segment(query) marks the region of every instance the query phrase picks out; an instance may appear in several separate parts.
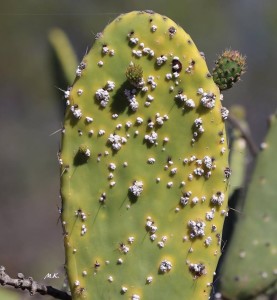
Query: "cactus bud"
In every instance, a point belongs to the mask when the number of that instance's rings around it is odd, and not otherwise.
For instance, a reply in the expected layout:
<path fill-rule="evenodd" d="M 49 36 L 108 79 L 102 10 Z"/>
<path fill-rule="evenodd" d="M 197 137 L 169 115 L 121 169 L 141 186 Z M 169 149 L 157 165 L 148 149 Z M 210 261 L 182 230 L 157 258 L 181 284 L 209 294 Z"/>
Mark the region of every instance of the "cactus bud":
<path fill-rule="evenodd" d="M 243 73 L 245 72 L 246 64 L 246 60 L 245 56 L 242 56 L 238 51 L 232 50 L 226 50 L 223 54 L 219 56 L 218 60 L 215 62 L 216 66 L 213 70 L 213 77 L 214 81 L 218 86 L 221 91 L 226 90 L 232 87 L 234 83 L 238 81 Z"/>
<path fill-rule="evenodd" d="M 129 82 L 136 87 L 138 87 L 142 85 L 143 77 L 143 71 L 141 66 L 140 65 L 131 63 L 127 68 L 126 72 L 126 76 Z"/>

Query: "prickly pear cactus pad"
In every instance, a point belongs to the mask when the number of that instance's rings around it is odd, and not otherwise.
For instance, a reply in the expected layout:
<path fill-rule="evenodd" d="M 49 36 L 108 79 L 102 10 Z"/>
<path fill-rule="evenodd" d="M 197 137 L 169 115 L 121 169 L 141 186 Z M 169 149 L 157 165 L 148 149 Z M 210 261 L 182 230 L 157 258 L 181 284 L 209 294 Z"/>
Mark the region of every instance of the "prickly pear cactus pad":
<path fill-rule="evenodd" d="M 262 150 L 259 155 L 250 185 L 247 193 L 244 207 L 235 228 L 234 234 L 227 252 L 226 259 L 221 273 L 222 293 L 229 299 L 250 299 L 260 294 L 271 290 L 271 294 L 276 294 L 277 262 L 277 238 L 276 234 L 277 222 L 277 191 L 276 187 L 277 177 L 276 171 L 277 167 L 276 153 L 277 149 L 277 113 L 271 117 L 270 125 L 267 137 L 265 141 L 261 146 Z"/>
<path fill-rule="evenodd" d="M 67 106 L 65 117 L 60 157 L 61 171 L 61 194 L 63 203 L 62 214 L 66 255 L 66 267 L 73 299 L 153 299 L 208 299 L 212 286 L 214 271 L 220 255 L 221 231 L 226 213 L 228 180 L 230 173 L 224 121 L 228 112 L 221 106 L 220 93 L 207 68 L 205 61 L 188 35 L 170 19 L 155 13 L 148 12 L 133 12 L 120 16 L 106 27 L 102 33 L 97 34 L 94 45 L 83 59 L 77 70 L 75 83 L 65 94 Z"/>

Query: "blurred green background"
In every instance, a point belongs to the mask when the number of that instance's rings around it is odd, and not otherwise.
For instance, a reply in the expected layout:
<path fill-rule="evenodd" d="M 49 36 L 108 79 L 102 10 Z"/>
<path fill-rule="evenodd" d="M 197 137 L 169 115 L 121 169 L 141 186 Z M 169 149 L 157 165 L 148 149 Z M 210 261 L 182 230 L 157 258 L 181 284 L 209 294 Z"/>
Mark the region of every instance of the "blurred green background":
<path fill-rule="evenodd" d="M 56 89 L 57 82 L 51 62 L 52 58 L 48 41 L 48 34 L 51 28 L 60 27 L 67 33 L 76 50 L 79 62 L 92 42 L 95 34 L 101 30 L 120 13 L 134 10 L 151 9 L 172 18 L 188 32 L 200 50 L 205 52 L 207 62 L 211 71 L 215 58 L 226 48 L 238 49 L 247 56 L 247 72 L 237 86 L 224 94 L 224 106 L 229 107 L 234 104 L 243 104 L 246 108 L 248 121 L 256 143 L 260 143 L 265 135 L 268 115 L 276 110 L 277 28 L 277 0 L 170 0 L 125 0 L 111 1 L 65 0 L 1 1 L 0 13 L 0 94 L 1 106 L 0 111 L 0 164 L 1 170 L 0 193 L 0 265 L 5 265 L 9 274 L 13 276 L 20 272 L 37 280 L 60 288 L 64 280 L 63 268 L 64 258 L 61 225 L 57 224 L 59 199 L 59 171 L 56 154 L 59 148 L 60 134 L 49 134 L 61 128 L 62 116 L 61 103 L 63 94 Z M 47 273 L 58 273 L 61 279 L 43 280 Z M 26 293 L 20 293 L 20 299 L 32 298 Z M 43 295 L 31 299 L 49 299 Z M 0 294 L 0 300 L 9 298 Z M 64 90 L 68 86 L 59 86 Z"/>

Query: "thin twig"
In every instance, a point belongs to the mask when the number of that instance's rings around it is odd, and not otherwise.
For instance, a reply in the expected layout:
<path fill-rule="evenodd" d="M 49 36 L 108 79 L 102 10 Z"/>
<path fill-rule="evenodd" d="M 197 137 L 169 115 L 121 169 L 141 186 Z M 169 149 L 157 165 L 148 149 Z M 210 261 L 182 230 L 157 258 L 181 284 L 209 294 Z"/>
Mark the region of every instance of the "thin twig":
<path fill-rule="evenodd" d="M 227 119 L 230 124 L 234 127 L 236 128 L 241 132 L 242 136 L 245 140 L 248 146 L 249 150 L 254 157 L 259 153 L 257 152 L 259 152 L 257 147 L 248 131 L 242 126 L 241 125 L 240 123 L 233 115 L 229 114 L 228 119 Z"/>
<path fill-rule="evenodd" d="M 66 300 L 70 300 L 72 299 L 70 295 L 69 296 L 66 292 L 53 288 L 54 287 L 44 285 L 34 281 L 32 277 L 25 278 L 23 274 L 19 272 L 16 279 L 12 278 L 5 272 L 5 268 L 4 266 L 0 266 L 0 284 L 4 286 L 5 285 L 13 286 L 13 287 L 22 289 L 23 290 L 27 289 L 30 293 L 30 295 L 35 295 L 33 294 L 38 293 L 42 295 L 49 295 L 57 299 Z"/>

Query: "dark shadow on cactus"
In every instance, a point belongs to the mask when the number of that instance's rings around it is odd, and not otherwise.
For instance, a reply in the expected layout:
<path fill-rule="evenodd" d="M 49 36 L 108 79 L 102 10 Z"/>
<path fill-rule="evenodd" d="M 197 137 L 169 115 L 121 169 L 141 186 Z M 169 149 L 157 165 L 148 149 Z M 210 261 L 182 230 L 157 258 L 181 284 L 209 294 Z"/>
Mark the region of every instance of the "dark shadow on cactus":
<path fill-rule="evenodd" d="M 148 142 L 145 140 L 143 140 L 143 145 L 144 143 L 149 150 L 151 148 L 156 145 L 154 144 L 152 144 Z"/>
<path fill-rule="evenodd" d="M 133 89 L 133 88 L 128 81 L 127 79 L 117 90 L 115 95 L 113 96 L 111 106 L 110 112 L 118 114 L 122 113 L 128 108 L 129 104 L 128 100 L 124 92 L 127 88 L 127 90 Z M 128 114 L 134 113 L 132 110 L 128 109 Z"/>
<path fill-rule="evenodd" d="M 70 120 L 70 125 L 73 127 L 78 123 L 79 119 L 71 117 Z"/>
<path fill-rule="evenodd" d="M 221 246 L 221 250 L 222 254 L 219 260 L 216 270 L 215 274 L 220 274 L 221 268 L 225 258 L 226 254 L 227 251 L 234 231 L 234 227 L 238 219 L 238 212 L 237 212 L 233 210 L 229 210 L 228 214 L 228 218 L 225 219 L 223 229 Z M 230 207 L 236 207 L 238 206 L 238 202 L 242 200 L 244 197 L 245 191 L 246 190 L 242 188 L 234 191 L 234 192 L 229 200 L 228 205 Z M 214 296 L 219 290 L 220 292 L 220 280 L 216 280 L 213 285 L 213 291 L 212 289 L 211 300 L 215 299 Z"/>
<path fill-rule="evenodd" d="M 95 97 L 97 96 L 94 96 L 94 103 L 97 105 L 99 110 L 103 111 L 106 107 L 104 107 L 100 105 L 100 101 Z"/>
<path fill-rule="evenodd" d="M 70 112 L 70 107 L 66 107 L 65 116 L 65 120 L 69 120 L 70 122 L 71 127 L 73 127 L 77 124 L 80 119 L 74 117 L 71 111 Z"/>
<path fill-rule="evenodd" d="M 137 202 L 138 198 L 138 197 L 134 195 L 131 191 L 128 191 L 128 195 L 129 201 L 132 203 L 130 204 L 135 204 Z"/>
<path fill-rule="evenodd" d="M 200 105 L 196 108 L 196 112 L 200 115 L 201 118 L 201 115 L 206 115 L 204 114 L 210 113 L 211 109 L 203 107 L 204 106 Z"/>
<path fill-rule="evenodd" d="M 74 166 L 79 166 L 84 164 L 87 163 L 89 157 L 83 154 L 84 153 L 77 152 L 74 158 L 74 163 L 73 161 Z"/>

